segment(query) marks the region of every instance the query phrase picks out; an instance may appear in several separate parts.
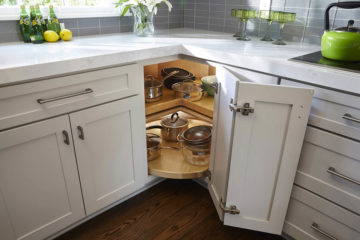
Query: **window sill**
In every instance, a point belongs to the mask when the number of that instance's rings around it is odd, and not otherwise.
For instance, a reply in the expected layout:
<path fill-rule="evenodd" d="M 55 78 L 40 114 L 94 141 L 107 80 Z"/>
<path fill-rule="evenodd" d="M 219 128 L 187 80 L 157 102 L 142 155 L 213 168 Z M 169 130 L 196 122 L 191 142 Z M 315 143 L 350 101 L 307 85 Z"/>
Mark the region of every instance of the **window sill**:
<path fill-rule="evenodd" d="M 56 14 L 59 19 L 80 18 L 85 18 L 106 17 L 120 17 L 120 9 L 116 8 L 112 6 L 106 7 L 96 6 L 98 7 L 56 7 L 55 10 Z M 13 7 L 0 7 L 0 21 L 15 20 L 19 20 L 20 13 L 19 6 Z M 44 18 L 48 18 L 48 11 L 45 7 L 42 11 Z M 132 16 L 129 12 L 124 16 Z"/>

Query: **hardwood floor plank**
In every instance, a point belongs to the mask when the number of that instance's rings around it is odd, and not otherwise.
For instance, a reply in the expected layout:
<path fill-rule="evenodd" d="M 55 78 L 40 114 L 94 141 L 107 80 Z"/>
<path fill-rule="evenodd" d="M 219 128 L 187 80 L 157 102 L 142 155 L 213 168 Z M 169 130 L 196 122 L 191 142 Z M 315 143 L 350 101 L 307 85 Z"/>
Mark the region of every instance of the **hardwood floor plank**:
<path fill-rule="evenodd" d="M 209 194 L 207 190 L 191 180 L 167 180 L 105 212 L 72 230 L 58 237 L 56 240 L 116 240 L 120 239 L 131 240 L 161 240 L 165 239 L 174 240 L 202 239 L 221 240 L 280 240 L 284 239 L 279 236 L 225 226 L 220 221 Z"/>

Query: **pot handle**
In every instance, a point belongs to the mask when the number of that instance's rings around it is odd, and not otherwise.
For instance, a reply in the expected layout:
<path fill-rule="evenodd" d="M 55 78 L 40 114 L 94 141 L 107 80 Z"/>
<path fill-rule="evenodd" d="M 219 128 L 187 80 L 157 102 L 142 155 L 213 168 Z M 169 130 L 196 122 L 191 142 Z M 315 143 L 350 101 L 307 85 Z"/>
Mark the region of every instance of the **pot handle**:
<path fill-rule="evenodd" d="M 159 125 L 156 125 L 152 126 L 146 127 L 146 130 L 155 129 L 162 129 L 163 127 Z"/>
<path fill-rule="evenodd" d="M 347 1 L 345 2 L 341 2 L 333 3 L 329 4 L 327 8 L 326 7 L 325 16 L 325 31 L 328 31 L 330 29 L 329 16 L 329 12 L 331 8 L 336 6 L 337 7 L 346 9 L 350 9 L 359 8 L 360 6 L 360 2 L 358 1 Z"/>
<path fill-rule="evenodd" d="M 177 122 L 179 118 L 179 114 L 176 112 L 172 114 L 171 117 L 171 123 L 173 123 Z M 175 115 L 176 117 L 174 120 Z"/>

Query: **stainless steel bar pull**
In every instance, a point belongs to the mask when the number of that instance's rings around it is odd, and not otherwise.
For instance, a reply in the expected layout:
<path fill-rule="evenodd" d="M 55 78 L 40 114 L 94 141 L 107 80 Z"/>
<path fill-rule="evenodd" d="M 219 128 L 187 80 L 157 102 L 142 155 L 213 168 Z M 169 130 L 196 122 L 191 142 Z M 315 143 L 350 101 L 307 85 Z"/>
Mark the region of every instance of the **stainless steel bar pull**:
<path fill-rule="evenodd" d="M 90 88 L 86 88 L 85 90 L 77 92 L 71 93 L 65 95 L 52 97 L 48 98 L 43 98 L 37 99 L 37 101 L 39 104 L 43 104 L 46 103 L 60 100 L 77 96 L 82 95 L 88 94 L 93 92 L 94 91 Z"/>
<path fill-rule="evenodd" d="M 360 181 L 358 181 L 354 179 L 340 173 L 336 171 L 337 170 L 333 167 L 329 167 L 327 170 L 327 172 L 336 176 L 343 179 L 358 185 L 360 186 Z"/>
<path fill-rule="evenodd" d="M 332 240 L 339 240 L 330 234 L 319 228 L 318 224 L 314 222 L 311 226 L 311 228 L 323 235 Z"/>
<path fill-rule="evenodd" d="M 358 123 L 360 123 L 360 119 L 353 116 L 351 114 L 345 113 L 342 118 L 344 118 L 344 119 Z"/>
<path fill-rule="evenodd" d="M 81 126 L 77 126 L 78 131 L 79 133 L 78 137 L 82 140 L 86 139 L 85 138 L 84 131 L 82 127 Z"/>

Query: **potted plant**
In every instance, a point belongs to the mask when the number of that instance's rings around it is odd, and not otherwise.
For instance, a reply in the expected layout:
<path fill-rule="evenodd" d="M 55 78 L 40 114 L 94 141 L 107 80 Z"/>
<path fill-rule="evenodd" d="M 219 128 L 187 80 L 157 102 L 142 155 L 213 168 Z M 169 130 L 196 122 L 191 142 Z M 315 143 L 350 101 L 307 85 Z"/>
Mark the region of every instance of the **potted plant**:
<path fill-rule="evenodd" d="M 120 0 L 116 3 L 116 7 L 121 7 L 121 17 L 125 15 L 130 9 L 134 17 L 134 33 L 138 36 L 149 36 L 153 35 L 154 31 L 153 19 L 153 15 L 157 13 L 157 8 L 160 4 L 164 2 L 168 7 L 170 13 L 172 7 L 171 3 L 167 0 Z"/>

